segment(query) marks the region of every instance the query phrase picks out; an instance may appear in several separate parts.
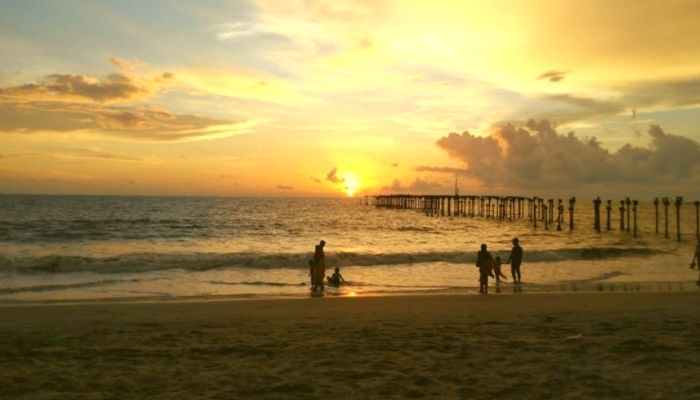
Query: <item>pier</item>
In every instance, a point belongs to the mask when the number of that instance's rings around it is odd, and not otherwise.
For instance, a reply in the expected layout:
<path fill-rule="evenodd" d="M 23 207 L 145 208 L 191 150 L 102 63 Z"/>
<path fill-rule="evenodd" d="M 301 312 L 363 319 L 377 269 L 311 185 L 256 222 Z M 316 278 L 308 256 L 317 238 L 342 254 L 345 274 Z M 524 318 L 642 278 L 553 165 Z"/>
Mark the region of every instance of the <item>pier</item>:
<path fill-rule="evenodd" d="M 551 198 L 545 199 L 540 197 L 485 195 L 460 195 L 457 190 L 455 195 L 433 195 L 397 194 L 365 196 L 365 204 L 381 208 L 414 210 L 422 212 L 427 216 L 484 218 L 511 222 L 524 219 L 535 228 L 539 226 L 546 230 L 551 229 L 562 230 L 566 220 L 564 211 L 568 211 L 568 231 L 574 230 L 576 223 L 576 198 L 571 196 L 568 200 Z M 675 205 L 675 220 L 676 240 L 681 241 L 681 207 L 683 203 L 683 197 L 675 197 L 674 203 L 668 197 L 658 198 L 653 199 L 655 222 L 654 233 L 659 234 L 660 219 L 659 205 L 663 206 L 664 237 L 669 239 L 669 205 Z M 639 234 L 638 217 L 639 200 L 626 197 L 619 201 L 619 231 L 624 232 L 636 238 Z M 612 231 L 613 209 L 614 200 L 597 197 L 592 201 L 593 221 L 592 229 L 601 234 L 603 229 L 601 211 L 605 209 L 605 231 Z M 700 240 L 700 201 L 694 201 L 695 217 L 695 236 Z"/>

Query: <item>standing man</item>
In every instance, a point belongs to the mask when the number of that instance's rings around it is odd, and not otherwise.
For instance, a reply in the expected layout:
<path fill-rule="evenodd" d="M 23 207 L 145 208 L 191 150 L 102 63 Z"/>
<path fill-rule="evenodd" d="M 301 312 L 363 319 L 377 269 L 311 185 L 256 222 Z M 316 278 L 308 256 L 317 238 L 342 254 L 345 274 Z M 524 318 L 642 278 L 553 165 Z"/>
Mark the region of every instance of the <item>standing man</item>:
<path fill-rule="evenodd" d="M 522 246 L 520 247 L 518 238 L 512 238 L 513 247 L 507 262 L 511 264 L 511 270 L 514 283 L 520 283 L 521 279 L 521 275 L 520 268 L 522 262 L 523 252 Z"/>
<path fill-rule="evenodd" d="M 479 270 L 480 275 L 479 279 L 480 287 L 480 293 L 484 294 L 488 294 L 488 280 L 489 276 L 493 276 L 493 272 L 492 272 L 495 262 L 490 252 L 487 251 L 487 244 L 481 244 L 480 250 L 477 254 L 476 266 Z"/>

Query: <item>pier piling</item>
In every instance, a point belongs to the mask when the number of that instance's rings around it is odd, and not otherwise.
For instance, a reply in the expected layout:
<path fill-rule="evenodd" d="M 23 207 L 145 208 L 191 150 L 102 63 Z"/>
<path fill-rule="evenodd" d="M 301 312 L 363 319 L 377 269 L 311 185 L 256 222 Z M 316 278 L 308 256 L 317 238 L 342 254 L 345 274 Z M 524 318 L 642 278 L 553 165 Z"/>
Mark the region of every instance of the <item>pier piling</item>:
<path fill-rule="evenodd" d="M 667 240 L 669 238 L 668 231 L 668 207 L 670 204 L 668 197 L 664 197 L 662 201 L 663 202 L 664 210 L 664 235 Z"/>
<path fill-rule="evenodd" d="M 600 197 L 598 197 L 593 201 L 594 205 L 594 228 L 599 234 L 601 230 L 600 223 L 600 207 L 601 201 Z"/>
<path fill-rule="evenodd" d="M 700 201 L 694 201 L 695 208 L 696 214 L 696 239 L 700 240 Z"/>
<path fill-rule="evenodd" d="M 659 232 L 659 200 L 657 196 L 654 200 L 655 212 L 655 233 L 658 234 Z"/>
<path fill-rule="evenodd" d="M 676 213 L 676 219 L 677 237 L 677 241 L 681 241 L 681 236 L 680 215 L 680 210 L 683 200 L 683 198 L 679 196 L 680 197 L 676 197 L 675 201 Z"/>
<path fill-rule="evenodd" d="M 633 223 L 634 224 L 633 229 L 633 235 L 636 239 L 637 235 L 637 209 L 638 201 L 633 199 L 632 203 Z"/>
<path fill-rule="evenodd" d="M 620 230 L 623 231 L 625 230 L 625 204 L 624 200 L 621 200 L 620 203 L 619 212 L 620 210 L 620 222 L 619 227 L 620 225 Z"/>
<path fill-rule="evenodd" d="M 576 200 L 574 196 L 569 199 L 569 229 L 571 232 L 574 228 L 574 214 L 575 204 Z"/>
<path fill-rule="evenodd" d="M 626 215 L 627 219 L 627 231 L 629 234 L 630 230 L 630 213 L 631 209 L 630 204 L 631 206 L 631 201 L 629 197 L 628 196 L 625 200 L 625 202 L 627 213 Z"/>
<path fill-rule="evenodd" d="M 372 196 L 365 196 L 363 204 L 394 209 L 413 209 L 423 212 L 426 216 L 471 217 L 478 217 L 511 222 L 524 219 L 530 223 L 534 230 L 540 221 L 546 230 L 555 229 L 560 232 L 564 224 L 565 205 L 562 199 L 545 199 L 536 196 L 532 197 L 483 195 L 460 195 L 456 191 L 454 195 L 421 195 L 399 194 Z M 636 238 L 639 234 L 639 201 L 626 197 L 619 202 L 620 231 L 626 231 Z M 672 200 L 668 197 L 657 197 L 653 199 L 655 234 L 660 232 L 660 205 L 663 205 L 664 231 L 665 238 L 669 238 L 669 208 Z M 593 228 L 598 234 L 602 232 L 601 209 L 603 201 L 598 195 L 593 201 Z M 681 212 L 684 197 L 678 196 L 673 200 L 676 210 L 676 240 L 682 241 Z M 569 221 L 569 232 L 575 229 L 575 197 L 570 197 L 568 201 Z M 696 238 L 700 241 L 700 201 L 692 201 L 695 208 L 695 228 Z M 604 201 L 606 206 L 606 230 L 611 231 L 613 201 L 609 199 Z M 647 220 L 642 216 L 642 224 Z"/>

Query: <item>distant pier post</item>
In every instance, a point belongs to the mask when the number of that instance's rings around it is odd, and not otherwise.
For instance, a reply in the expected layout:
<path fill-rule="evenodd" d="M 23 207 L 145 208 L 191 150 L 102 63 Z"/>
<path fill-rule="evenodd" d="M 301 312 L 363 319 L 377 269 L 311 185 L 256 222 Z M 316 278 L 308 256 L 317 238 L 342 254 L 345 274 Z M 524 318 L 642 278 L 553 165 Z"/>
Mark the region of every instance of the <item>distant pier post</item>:
<path fill-rule="evenodd" d="M 626 207 L 627 209 L 627 231 L 629 234 L 631 226 L 630 221 L 631 201 L 629 197 L 628 196 L 625 200 Z"/>
<path fill-rule="evenodd" d="M 537 202 L 537 198 L 533 198 L 532 205 L 532 218 L 533 228 L 537 228 Z"/>
<path fill-rule="evenodd" d="M 633 223 L 634 224 L 633 229 L 633 235 L 636 239 L 637 235 L 637 209 L 638 201 L 633 199 L 632 203 Z"/>
<path fill-rule="evenodd" d="M 619 212 L 620 210 L 620 222 L 619 227 L 620 225 L 620 230 L 623 231 L 625 230 L 625 217 L 624 219 L 625 213 L 625 205 L 624 200 L 621 200 L 620 203 Z"/>
<path fill-rule="evenodd" d="M 612 201 L 611 200 L 607 200 L 606 203 L 606 213 L 607 211 L 606 227 L 607 231 L 610 231 L 611 229 L 611 216 L 612 204 L 611 206 Z"/>
<path fill-rule="evenodd" d="M 670 204 L 668 197 L 664 197 L 662 201 L 663 202 L 664 210 L 664 230 L 665 238 L 667 238 L 667 240 L 669 236 L 668 233 L 668 207 Z"/>
<path fill-rule="evenodd" d="M 655 233 L 658 234 L 659 232 L 659 200 L 657 196 L 654 200 L 655 212 Z"/>
<path fill-rule="evenodd" d="M 576 200 L 574 196 L 569 199 L 569 215 L 570 219 L 569 224 L 569 229 L 571 232 L 574 228 L 574 216 L 575 204 Z"/>
<path fill-rule="evenodd" d="M 544 199 L 539 199 L 539 203 L 540 217 L 543 222 L 547 218 L 546 207 L 546 203 Z"/>
<path fill-rule="evenodd" d="M 601 201 L 600 197 L 598 197 L 593 201 L 594 205 L 594 228 L 599 234 L 601 230 L 600 223 L 600 209 Z"/>
<path fill-rule="evenodd" d="M 557 211 L 558 209 L 557 222 L 557 230 L 560 231 L 562 230 L 563 214 L 564 208 L 562 199 L 558 199 L 558 204 Z"/>
<path fill-rule="evenodd" d="M 518 218 L 522 218 L 523 216 L 524 200 L 523 198 L 519 198 L 518 201 Z"/>
<path fill-rule="evenodd" d="M 680 215 L 680 210 L 683 200 L 683 198 L 679 196 L 680 197 L 676 197 L 675 201 L 676 213 L 676 218 L 677 236 L 677 240 L 681 242 L 681 236 Z"/>
<path fill-rule="evenodd" d="M 548 212 L 548 208 L 547 203 L 544 203 L 543 201 L 542 208 L 542 209 L 544 217 L 544 229 L 546 230 L 550 229 L 548 227 L 549 217 Z"/>
<path fill-rule="evenodd" d="M 696 214 L 696 238 L 700 240 L 700 201 L 694 201 L 695 208 Z"/>

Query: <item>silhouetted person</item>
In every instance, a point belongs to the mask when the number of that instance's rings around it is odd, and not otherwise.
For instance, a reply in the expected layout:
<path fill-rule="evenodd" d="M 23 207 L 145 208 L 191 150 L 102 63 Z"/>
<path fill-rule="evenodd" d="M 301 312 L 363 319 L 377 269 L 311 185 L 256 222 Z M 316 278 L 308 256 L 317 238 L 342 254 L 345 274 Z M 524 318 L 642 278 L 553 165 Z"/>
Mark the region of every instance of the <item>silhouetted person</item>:
<path fill-rule="evenodd" d="M 477 254 L 476 266 L 479 268 L 480 278 L 479 276 L 480 289 L 480 293 L 484 294 L 488 294 L 488 280 L 489 276 L 493 276 L 492 272 L 495 262 L 491 254 L 487 250 L 487 244 L 481 244 L 481 250 Z"/>
<path fill-rule="evenodd" d="M 510 255 L 507 262 L 511 264 L 511 270 L 514 283 L 520 283 L 521 279 L 521 275 L 520 268 L 522 262 L 523 252 L 522 246 L 520 247 L 518 238 L 512 239 L 513 247 Z"/>
<path fill-rule="evenodd" d="M 692 270 L 697 266 L 699 271 L 700 273 L 700 239 L 698 239 L 695 249 L 695 252 L 693 258 L 690 265 Z M 700 275 L 699 278 L 697 282 L 696 283 L 699 287 L 700 285 Z"/>
<path fill-rule="evenodd" d="M 497 283 L 500 283 L 500 279 L 501 277 L 507 281 L 507 277 L 502 273 L 501 266 L 501 260 L 500 256 L 496 256 L 495 258 L 494 267 L 494 271 L 495 278 Z"/>
<path fill-rule="evenodd" d="M 308 277 L 309 275 L 312 290 L 315 290 L 315 285 L 313 277 L 314 267 L 314 261 L 315 260 L 311 259 L 309 261 L 309 270 Z"/>
<path fill-rule="evenodd" d="M 333 274 L 332 275 L 327 277 L 328 283 L 329 285 L 334 286 L 338 286 L 343 282 L 344 284 L 345 280 L 340 273 L 340 269 L 336 267 Z"/>
<path fill-rule="evenodd" d="M 325 241 L 321 240 L 319 244 L 315 246 L 315 249 L 313 261 L 313 265 L 312 282 L 314 290 L 320 290 L 321 292 L 324 290 L 325 272 L 326 267 L 325 262 L 325 255 L 324 251 Z"/>

